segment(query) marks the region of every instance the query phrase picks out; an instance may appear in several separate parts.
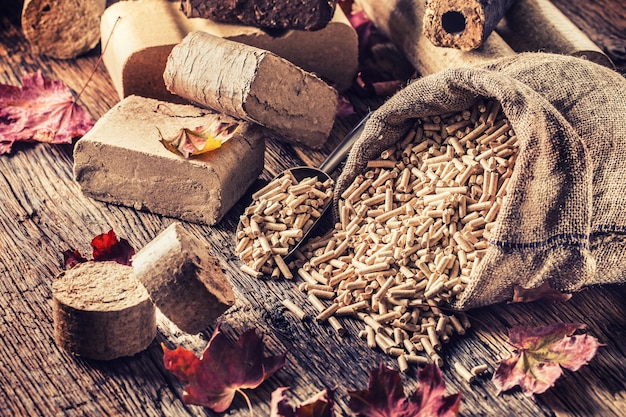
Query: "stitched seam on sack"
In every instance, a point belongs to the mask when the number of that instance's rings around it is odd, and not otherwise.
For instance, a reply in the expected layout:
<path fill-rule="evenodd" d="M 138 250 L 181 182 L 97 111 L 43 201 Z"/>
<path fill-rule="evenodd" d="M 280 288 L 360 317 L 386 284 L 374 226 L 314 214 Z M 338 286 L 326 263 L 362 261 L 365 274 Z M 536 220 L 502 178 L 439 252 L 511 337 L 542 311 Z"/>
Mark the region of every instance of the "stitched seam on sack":
<path fill-rule="evenodd" d="M 543 241 L 518 243 L 489 240 L 489 244 L 502 249 L 516 249 L 520 250 L 537 249 L 547 249 L 547 248 L 560 246 L 567 247 L 576 247 L 585 249 L 589 249 L 590 245 L 589 246 L 590 235 L 584 234 L 560 234 Z M 594 228 L 592 234 L 609 232 L 626 233 L 626 226 L 610 225 L 599 225 Z"/>
<path fill-rule="evenodd" d="M 610 225 L 599 225 L 594 228 L 592 233 L 614 232 L 625 233 L 626 233 L 626 226 Z"/>
<path fill-rule="evenodd" d="M 576 247 L 585 249 L 589 249 L 589 235 L 585 234 L 560 234 L 542 241 L 518 243 L 497 241 L 489 240 L 489 244 L 502 249 L 516 249 L 520 250 L 535 249 L 547 249 L 547 248 L 560 246 L 567 247 Z"/>

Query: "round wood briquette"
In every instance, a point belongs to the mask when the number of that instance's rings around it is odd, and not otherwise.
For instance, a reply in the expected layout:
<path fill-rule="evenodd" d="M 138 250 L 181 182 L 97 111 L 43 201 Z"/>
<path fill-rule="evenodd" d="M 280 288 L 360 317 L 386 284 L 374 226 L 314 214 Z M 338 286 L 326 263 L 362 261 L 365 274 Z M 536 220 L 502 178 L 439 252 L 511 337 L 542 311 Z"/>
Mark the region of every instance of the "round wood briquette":
<path fill-rule="evenodd" d="M 58 345 L 78 356 L 99 360 L 109 360 L 126 356 L 131 356 L 147 348 L 156 336 L 156 318 L 155 309 L 146 290 L 140 282 L 131 277 L 132 267 L 109 261 L 103 262 L 86 262 L 62 273 L 54 280 L 52 287 L 54 334 L 55 340 Z"/>

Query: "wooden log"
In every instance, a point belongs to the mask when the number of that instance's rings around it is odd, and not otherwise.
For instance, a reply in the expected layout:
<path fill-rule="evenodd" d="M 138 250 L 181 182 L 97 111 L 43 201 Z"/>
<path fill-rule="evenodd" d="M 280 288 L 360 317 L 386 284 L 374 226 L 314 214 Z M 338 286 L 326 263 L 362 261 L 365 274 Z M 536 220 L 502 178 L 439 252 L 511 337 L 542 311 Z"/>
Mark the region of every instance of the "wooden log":
<path fill-rule="evenodd" d="M 78 356 L 99 360 L 109 360 L 125 356 L 132 356 L 148 347 L 156 335 L 156 311 L 147 291 L 140 282 L 131 277 L 132 268 L 112 261 L 104 262 L 86 262 L 60 274 L 54 281 L 52 287 L 53 294 L 52 299 L 55 341 L 60 346 Z"/>
<path fill-rule="evenodd" d="M 372 0 L 356 0 L 367 16 L 405 55 L 421 75 L 428 75 L 448 68 L 483 64 L 495 58 L 509 56 L 515 53 L 497 34 L 492 34 L 478 49 L 471 51 L 463 51 L 456 49 L 438 47 L 432 44 L 422 32 L 425 5 L 422 0 L 392 0 L 388 1 Z"/>
<path fill-rule="evenodd" d="M 214 21 L 247 25 L 270 29 L 291 29 L 312 31 L 321 29 L 326 26 L 332 17 L 338 0 L 303 0 L 295 1 L 251 0 L 226 1 L 222 0 L 182 0 L 182 8 L 187 17 L 197 17 L 208 18 Z"/>
<path fill-rule="evenodd" d="M 279 134 L 285 141 L 304 145 L 313 148 L 321 148 L 328 138 L 334 122 L 338 98 L 336 90 L 314 75 L 299 68 L 288 61 L 268 51 L 217 37 L 203 32 L 198 31 L 188 34 L 181 43 L 172 49 L 163 75 L 166 86 L 171 92 L 199 104 L 235 117 L 260 124 Z"/>
<path fill-rule="evenodd" d="M 106 0 L 77 1 L 73 0 L 25 0 L 23 5 L 21 21 L 24 35 L 30 43 L 32 48 L 39 53 L 52 57 L 62 59 L 69 59 L 74 58 L 92 49 L 98 44 L 100 37 L 100 18 L 105 8 Z"/>
<path fill-rule="evenodd" d="M 144 285 L 156 306 L 174 323 L 182 330 L 188 333 L 197 333 L 205 329 L 219 316 L 235 303 L 235 298 L 231 285 L 223 273 L 221 263 L 214 257 L 209 255 L 206 244 L 185 230 L 180 223 L 173 223 L 137 253 L 133 258 L 133 276 Z"/>
<path fill-rule="evenodd" d="M 511 7 L 505 17 L 497 26 L 495 30 L 516 52 L 526 52 L 541 51 L 582 57 L 610 68 L 614 68 L 613 63 L 607 55 L 584 33 L 570 20 L 549 0 L 517 0 Z"/>
<path fill-rule="evenodd" d="M 465 51 L 470 51 L 480 47 L 495 28 L 498 22 L 503 18 L 507 11 L 515 0 L 427 0 L 426 3 L 423 21 L 425 35 L 435 46 L 452 47 Z"/>

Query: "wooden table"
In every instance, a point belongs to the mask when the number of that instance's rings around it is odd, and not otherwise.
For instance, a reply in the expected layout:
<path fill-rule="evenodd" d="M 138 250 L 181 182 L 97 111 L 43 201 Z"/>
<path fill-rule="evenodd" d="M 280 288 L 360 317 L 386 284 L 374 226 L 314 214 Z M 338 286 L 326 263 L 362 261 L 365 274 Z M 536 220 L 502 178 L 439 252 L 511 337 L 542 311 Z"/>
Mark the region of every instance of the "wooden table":
<path fill-rule="evenodd" d="M 172 329 L 164 318 L 159 318 L 159 335 L 147 350 L 132 357 L 105 362 L 80 359 L 58 348 L 54 341 L 51 302 L 51 281 L 62 269 L 62 251 L 73 247 L 88 255 L 90 238 L 113 228 L 117 234 L 128 239 L 134 248 L 141 248 L 175 219 L 94 201 L 82 195 L 72 176 L 72 146 L 16 145 L 11 156 L 0 156 L 0 332 L 0 415 L 12 416 L 217 415 L 206 408 L 185 405 L 182 400 L 183 385 L 163 367 L 161 341 L 202 351 L 214 327 L 194 337 Z M 463 392 L 461 415 L 541 416 L 564 415 L 626 416 L 626 286 L 609 286 L 576 293 L 569 302 L 554 304 L 498 305 L 469 312 L 475 325 L 466 337 L 455 339 L 444 348 L 444 376 L 449 392 Z M 240 203 L 215 227 L 184 223 L 185 228 L 209 242 L 210 251 L 219 258 L 236 291 L 237 303 L 221 319 L 225 332 L 233 339 L 251 327 L 267 342 L 267 355 L 288 351 L 286 366 L 250 394 L 256 416 L 269 415 L 270 393 L 279 386 L 291 386 L 288 395 L 295 404 L 326 387 L 336 387 L 337 415 L 349 415 L 347 390 L 366 389 L 369 372 L 382 361 L 394 368 L 396 362 L 377 351 L 371 350 L 356 337 L 357 325 L 348 324 L 348 335 L 341 339 L 329 328 L 308 320 L 301 322 L 285 311 L 280 302 L 287 295 L 305 305 L 305 297 L 292 282 L 254 279 L 238 271 L 238 260 L 233 254 L 233 233 L 244 203 Z M 492 372 L 501 358 L 509 356 L 507 329 L 516 324 L 538 326 L 556 322 L 581 322 L 587 324 L 590 333 L 604 343 L 591 363 L 575 373 L 568 372 L 545 394 L 530 399 L 517 390 L 498 396 L 488 377 L 469 385 L 449 366 L 456 360 L 466 364 L 487 363 Z M 73 90 L 81 90 L 97 60 L 97 51 L 75 60 L 61 61 L 33 55 L 19 29 L 20 1 L 8 0 L 0 4 L 0 83 L 19 85 L 22 75 L 41 69 L 47 77 L 64 80 Z M 626 46 L 625 10 L 618 0 L 600 2 L 602 6 L 579 10 L 564 0 L 555 2 L 585 25 L 585 30 L 599 43 L 614 51 L 614 60 Z M 358 114 L 338 119 L 328 145 L 319 153 L 269 142 L 263 178 L 269 178 L 282 169 L 302 163 L 315 166 L 373 103 L 352 95 Z M 81 98 L 94 117 L 100 117 L 119 100 L 102 65 Z M 245 401 L 238 395 L 227 415 L 249 416 Z M 402 376 L 407 392 L 412 392 L 417 384 L 415 369 Z M 622 73 L 626 63 L 618 60 Z"/>

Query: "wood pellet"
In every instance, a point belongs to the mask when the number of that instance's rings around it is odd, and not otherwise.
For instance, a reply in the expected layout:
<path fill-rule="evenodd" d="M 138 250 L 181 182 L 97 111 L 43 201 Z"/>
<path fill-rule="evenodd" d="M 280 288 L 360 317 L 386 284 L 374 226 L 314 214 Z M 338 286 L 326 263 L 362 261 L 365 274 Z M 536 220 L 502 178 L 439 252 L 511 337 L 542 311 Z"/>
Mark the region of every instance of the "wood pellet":
<path fill-rule="evenodd" d="M 369 162 L 368 167 L 342 194 L 338 209 L 340 218 L 334 230 L 309 242 L 298 250 L 297 275 L 307 283 L 299 288 L 309 294 L 308 299 L 318 313 L 315 320 L 323 322 L 348 316 L 363 321 L 364 328 L 360 335 L 370 347 L 381 350 L 397 359 L 399 369 L 406 370 L 410 363 L 422 364 L 430 360 L 442 367 L 441 348 L 455 335 L 463 335 L 470 324 L 465 314 L 439 308 L 453 301 L 465 288 L 488 248 L 488 237 L 498 213 L 503 204 L 517 153 L 517 139 L 497 102 L 480 100 L 469 109 L 445 115 L 428 117 L 417 121 L 405 139 L 381 153 L 380 158 Z M 455 368 L 467 371 L 461 363 Z"/>
<path fill-rule="evenodd" d="M 234 252 L 243 262 L 242 271 L 256 277 L 266 275 L 276 278 L 282 276 L 288 279 L 294 278 L 291 270 L 294 266 L 286 263 L 284 258 L 313 225 L 316 219 L 320 217 L 325 207 L 330 201 L 332 197 L 333 182 L 330 178 L 322 182 L 316 176 L 308 177 L 298 181 L 289 170 L 273 180 L 252 195 L 253 202 L 240 217 L 241 228 L 237 232 L 237 244 Z"/>

